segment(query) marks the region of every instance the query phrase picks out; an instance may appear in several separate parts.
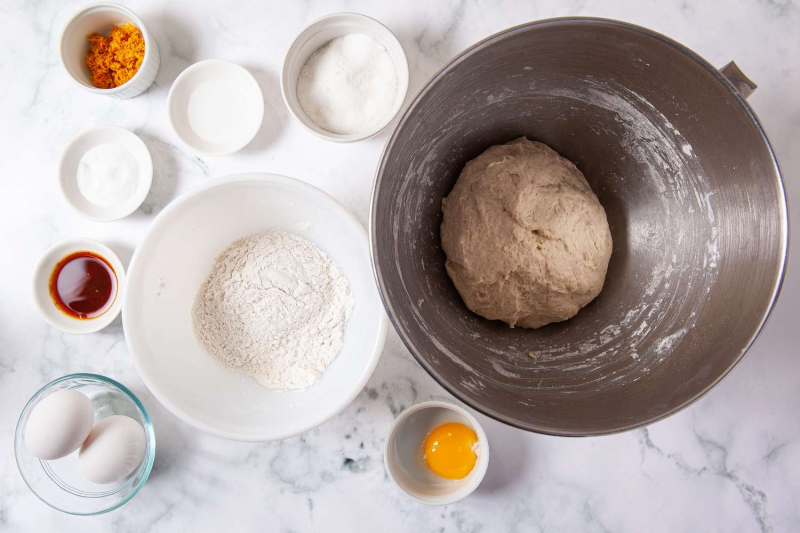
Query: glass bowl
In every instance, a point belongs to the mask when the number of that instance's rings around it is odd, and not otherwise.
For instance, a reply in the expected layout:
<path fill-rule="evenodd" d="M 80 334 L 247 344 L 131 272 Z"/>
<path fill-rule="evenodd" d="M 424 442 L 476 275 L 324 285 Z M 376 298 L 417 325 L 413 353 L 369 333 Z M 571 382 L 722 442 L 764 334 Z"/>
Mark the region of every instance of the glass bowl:
<path fill-rule="evenodd" d="M 151 471 L 155 456 L 155 434 L 149 415 L 141 402 L 128 388 L 109 378 L 93 374 L 71 374 L 55 380 L 41 388 L 28 402 L 22 412 L 16 427 L 14 447 L 17 465 L 25 482 L 35 495 L 48 505 L 62 512 L 77 515 L 97 515 L 116 509 L 131 499 L 145 483 Z M 62 389 L 73 389 L 82 392 L 91 400 L 95 414 L 95 422 L 113 415 L 126 415 L 136 420 L 144 427 L 146 438 L 145 456 L 136 470 L 124 479 L 112 484 L 101 485 L 93 483 L 83 478 L 78 471 L 78 455 L 77 451 L 63 458 L 49 461 L 36 458 L 28 451 L 24 441 L 26 424 L 34 407 L 46 396 Z"/>

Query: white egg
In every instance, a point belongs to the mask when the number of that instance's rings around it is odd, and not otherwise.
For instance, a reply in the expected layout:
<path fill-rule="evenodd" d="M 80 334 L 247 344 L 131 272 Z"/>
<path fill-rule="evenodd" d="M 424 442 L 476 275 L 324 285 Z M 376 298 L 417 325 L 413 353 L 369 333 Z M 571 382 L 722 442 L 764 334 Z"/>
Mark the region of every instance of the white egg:
<path fill-rule="evenodd" d="M 79 471 L 87 480 L 99 484 L 107 484 L 116 482 L 130 475 L 140 464 L 145 454 L 146 448 L 146 437 L 142 425 L 130 417 L 119 415 L 115 415 L 98 421 L 79 450 Z"/>
<path fill-rule="evenodd" d="M 52 460 L 64 457 L 78 449 L 90 433 L 94 420 L 94 411 L 91 402 L 87 396 L 75 390 L 65 389 L 50 394 L 42 399 L 33 409 L 28 419 L 25 429 L 24 437 L 27 448 L 37 459 Z"/>

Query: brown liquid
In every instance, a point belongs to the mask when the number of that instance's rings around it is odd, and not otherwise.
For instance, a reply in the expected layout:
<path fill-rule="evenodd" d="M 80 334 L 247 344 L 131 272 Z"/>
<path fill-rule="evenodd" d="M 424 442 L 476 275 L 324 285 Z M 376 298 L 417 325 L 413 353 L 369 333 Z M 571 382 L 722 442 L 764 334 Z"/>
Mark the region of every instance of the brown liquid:
<path fill-rule="evenodd" d="M 117 277 L 111 265 L 100 255 L 87 251 L 79 251 L 66 256 L 57 263 L 50 277 L 49 286 L 50 295 L 57 307 L 66 314 L 77 319 L 91 319 L 100 316 L 110 308 L 116 298 L 117 292 Z"/>

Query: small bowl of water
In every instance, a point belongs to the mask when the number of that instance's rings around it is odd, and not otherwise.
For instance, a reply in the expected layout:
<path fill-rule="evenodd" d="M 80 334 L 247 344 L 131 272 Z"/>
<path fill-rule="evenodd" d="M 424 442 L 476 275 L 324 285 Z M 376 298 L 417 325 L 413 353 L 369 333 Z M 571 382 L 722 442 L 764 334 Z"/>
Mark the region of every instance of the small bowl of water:
<path fill-rule="evenodd" d="M 123 505 L 136 495 L 145 483 L 151 471 L 155 456 L 155 434 L 149 415 L 140 400 L 125 386 L 109 378 L 93 374 L 72 374 L 57 379 L 46 385 L 33 396 L 24 408 L 17 424 L 14 444 L 17 465 L 25 483 L 37 497 L 52 508 L 73 515 L 96 515 L 111 511 Z M 81 476 L 78 469 L 78 451 L 57 460 L 40 460 L 27 449 L 25 442 L 25 429 L 32 411 L 41 400 L 52 393 L 66 389 L 76 390 L 86 395 L 91 401 L 95 415 L 95 422 L 113 415 L 124 415 L 136 420 L 144 429 L 146 437 L 146 451 L 141 463 L 129 476 L 115 483 L 101 485 L 90 482 Z"/>

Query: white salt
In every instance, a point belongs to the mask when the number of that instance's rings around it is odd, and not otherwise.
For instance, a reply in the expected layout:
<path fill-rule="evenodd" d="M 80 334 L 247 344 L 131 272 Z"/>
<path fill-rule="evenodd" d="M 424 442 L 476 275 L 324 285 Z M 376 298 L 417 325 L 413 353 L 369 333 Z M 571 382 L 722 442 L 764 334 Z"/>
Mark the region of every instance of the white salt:
<path fill-rule="evenodd" d="M 301 108 L 314 123 L 328 132 L 347 135 L 363 133 L 378 125 L 387 117 L 395 103 L 398 91 L 398 76 L 393 60 L 385 48 L 371 36 L 364 34 L 350 34 L 330 41 L 312 54 L 301 69 L 297 87 L 297 95 Z"/>
<path fill-rule="evenodd" d="M 78 165 L 77 182 L 80 193 L 91 203 L 103 207 L 122 204 L 130 198 L 137 190 L 140 179 L 140 172 L 136 157 L 122 143 L 110 142 L 93 147 L 84 154 Z"/>

